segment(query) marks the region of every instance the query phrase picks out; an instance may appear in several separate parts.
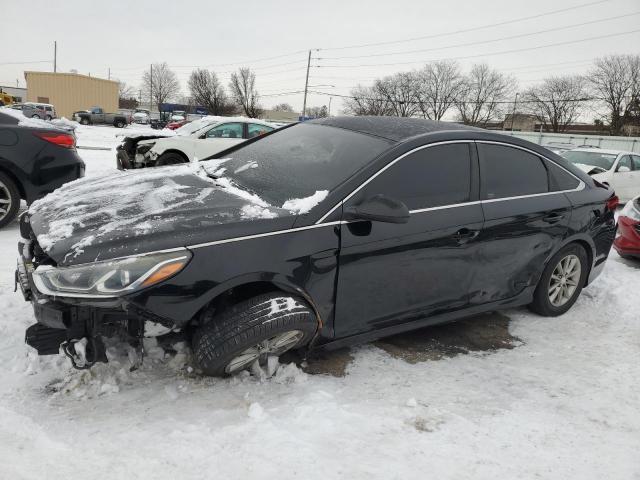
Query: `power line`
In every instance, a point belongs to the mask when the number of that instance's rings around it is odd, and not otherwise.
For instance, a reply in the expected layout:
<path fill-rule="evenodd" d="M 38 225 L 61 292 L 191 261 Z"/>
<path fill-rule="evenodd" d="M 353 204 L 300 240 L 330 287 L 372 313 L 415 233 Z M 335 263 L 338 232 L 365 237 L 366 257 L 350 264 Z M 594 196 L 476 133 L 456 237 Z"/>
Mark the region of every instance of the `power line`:
<path fill-rule="evenodd" d="M 547 48 L 564 45 L 580 43 L 588 41 L 625 35 L 640 32 L 640 28 L 628 31 L 596 36 L 592 37 L 549 44 L 495 52 L 472 55 L 451 57 L 440 59 L 438 60 L 454 60 L 475 58 L 521 52 Z M 388 66 L 403 65 L 429 62 L 424 60 L 411 61 L 388 63 L 349 65 L 314 65 L 315 68 L 352 68 L 367 67 Z"/>
<path fill-rule="evenodd" d="M 310 91 L 310 93 L 321 95 L 343 98 L 367 100 L 382 102 L 392 101 L 385 98 L 379 98 L 364 96 L 358 96 L 338 94 L 332 92 Z M 585 102 L 587 101 L 602 100 L 598 97 L 581 97 L 583 98 L 569 99 L 563 99 L 562 102 Z M 497 101 L 481 101 L 465 100 L 466 103 L 478 103 L 501 104 L 513 104 L 513 100 Z M 519 100 L 518 103 L 531 103 L 550 102 L 553 100 Z M 395 101 L 395 103 L 408 104 L 420 104 L 420 101 Z"/>
<path fill-rule="evenodd" d="M 436 38 L 458 34 L 471 32 L 493 27 L 511 24 L 552 15 L 578 9 L 585 8 L 590 6 L 607 2 L 609 0 L 598 0 L 598 1 L 581 4 L 571 7 L 564 8 L 543 13 L 504 21 L 475 27 L 425 36 L 416 37 L 400 40 L 388 41 L 337 47 L 325 48 L 321 49 L 326 51 L 333 50 L 339 50 L 361 48 L 373 46 L 377 46 L 404 43 L 420 40 Z"/>
<path fill-rule="evenodd" d="M 513 35 L 487 40 L 467 42 L 439 47 L 386 53 L 377 53 L 373 54 L 349 56 L 331 57 L 318 57 L 317 60 L 333 60 L 378 57 L 400 55 L 442 50 L 497 42 L 501 41 L 527 37 L 572 28 L 599 23 L 639 15 L 640 11 L 584 22 L 541 30 L 533 32 Z"/>

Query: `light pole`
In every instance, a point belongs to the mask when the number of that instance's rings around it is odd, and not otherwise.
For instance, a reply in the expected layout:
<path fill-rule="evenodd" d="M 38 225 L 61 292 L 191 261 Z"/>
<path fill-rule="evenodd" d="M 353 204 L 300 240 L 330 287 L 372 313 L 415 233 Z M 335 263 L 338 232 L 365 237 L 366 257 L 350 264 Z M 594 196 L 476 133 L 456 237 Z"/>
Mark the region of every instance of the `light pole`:
<path fill-rule="evenodd" d="M 516 92 L 512 114 L 511 128 L 511 132 L 513 132 L 514 120 L 516 111 L 517 101 L 519 93 L 517 92 Z"/>

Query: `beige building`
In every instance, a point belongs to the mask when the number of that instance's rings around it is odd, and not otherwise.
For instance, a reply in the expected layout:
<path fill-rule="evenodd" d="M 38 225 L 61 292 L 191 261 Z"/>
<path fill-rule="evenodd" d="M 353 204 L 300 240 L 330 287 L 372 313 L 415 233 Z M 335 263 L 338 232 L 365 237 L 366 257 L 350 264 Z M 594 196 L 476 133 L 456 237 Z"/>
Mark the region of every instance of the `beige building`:
<path fill-rule="evenodd" d="M 27 71 L 25 75 L 27 86 L 26 101 L 53 104 L 59 117 L 65 117 L 70 118 L 74 111 L 89 109 L 94 106 L 100 106 L 107 112 L 116 112 L 118 108 L 119 93 L 118 82 L 74 73 L 62 73 Z"/>

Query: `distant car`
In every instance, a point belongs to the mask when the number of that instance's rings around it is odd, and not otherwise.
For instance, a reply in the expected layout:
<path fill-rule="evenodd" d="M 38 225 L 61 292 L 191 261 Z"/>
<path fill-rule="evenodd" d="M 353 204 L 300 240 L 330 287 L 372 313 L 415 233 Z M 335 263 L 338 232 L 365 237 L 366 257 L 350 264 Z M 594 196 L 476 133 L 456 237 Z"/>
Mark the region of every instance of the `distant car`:
<path fill-rule="evenodd" d="M 275 129 L 274 125 L 263 121 L 242 117 L 204 117 L 203 119 L 191 122 L 176 130 L 176 135 L 141 136 L 132 141 L 126 138 L 117 148 L 117 165 L 119 169 L 141 168 L 179 164 L 206 158 L 216 153 L 249 139 L 269 132 Z"/>
<path fill-rule="evenodd" d="M 173 121 L 177 122 L 180 121 L 184 121 L 187 117 L 187 115 L 185 111 L 183 111 L 177 110 L 171 113 L 170 120 Z"/>
<path fill-rule="evenodd" d="M 187 120 L 182 120 L 180 121 L 175 121 L 169 122 L 165 127 L 171 130 L 175 130 L 185 125 L 190 122 Z"/>
<path fill-rule="evenodd" d="M 620 212 L 618 218 L 618 228 L 615 240 L 613 245 L 616 251 L 624 258 L 634 257 L 640 259 L 640 195 L 628 202 Z"/>
<path fill-rule="evenodd" d="M 118 128 L 123 128 L 132 122 L 132 117 L 130 114 L 122 112 L 114 113 L 107 113 L 100 107 L 92 107 L 88 110 L 74 112 L 73 119 L 83 125 L 110 124 Z"/>
<path fill-rule="evenodd" d="M 57 118 L 57 114 L 53 105 L 52 104 L 35 102 L 25 102 L 23 105 L 31 107 L 35 109 L 44 111 L 44 117 L 41 119 L 47 120 L 51 120 Z"/>
<path fill-rule="evenodd" d="M 4 226 L 14 219 L 18 211 L 21 200 L 25 200 L 29 204 L 66 183 L 84 176 L 85 166 L 75 149 L 76 141 L 73 132 L 42 122 L 42 128 L 33 127 L 33 120 L 26 126 L 20 124 L 22 114 L 8 108 L 0 108 L 0 227 Z"/>
<path fill-rule="evenodd" d="M 613 188 L 622 202 L 628 201 L 640 194 L 640 154 L 632 152 L 594 148 L 579 148 L 562 153 L 563 157 L 590 175 L 596 180 Z"/>
<path fill-rule="evenodd" d="M 149 124 L 151 119 L 151 115 L 149 110 L 143 109 L 136 109 L 133 114 L 132 116 L 132 120 L 134 123 L 143 124 Z"/>
<path fill-rule="evenodd" d="M 53 117 L 47 113 L 47 112 L 43 107 L 36 104 L 28 103 L 18 103 L 16 104 L 12 104 L 10 108 L 21 111 L 25 117 L 32 118 L 36 118 L 44 120 L 51 120 Z"/>
<path fill-rule="evenodd" d="M 543 146 L 557 154 L 560 154 L 566 151 L 576 148 L 576 146 L 570 143 L 564 142 L 550 142 L 547 144 Z"/>

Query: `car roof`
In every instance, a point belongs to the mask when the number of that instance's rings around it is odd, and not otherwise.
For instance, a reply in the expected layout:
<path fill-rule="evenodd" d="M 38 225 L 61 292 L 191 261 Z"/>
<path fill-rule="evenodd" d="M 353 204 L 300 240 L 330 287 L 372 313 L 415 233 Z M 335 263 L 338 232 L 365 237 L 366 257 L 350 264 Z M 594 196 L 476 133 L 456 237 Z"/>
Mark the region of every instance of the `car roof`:
<path fill-rule="evenodd" d="M 425 134 L 447 131 L 463 131 L 486 132 L 486 130 L 456 123 L 436 121 L 416 118 L 369 116 L 349 117 L 344 116 L 340 117 L 330 117 L 312 120 L 307 123 L 331 126 L 350 130 L 380 137 L 396 142 L 401 142 L 412 137 Z"/>
<path fill-rule="evenodd" d="M 613 155 L 626 154 L 640 155 L 640 153 L 628 151 L 620 150 L 609 149 L 591 148 L 576 148 L 571 151 L 577 151 L 593 153 L 600 153 Z"/>

